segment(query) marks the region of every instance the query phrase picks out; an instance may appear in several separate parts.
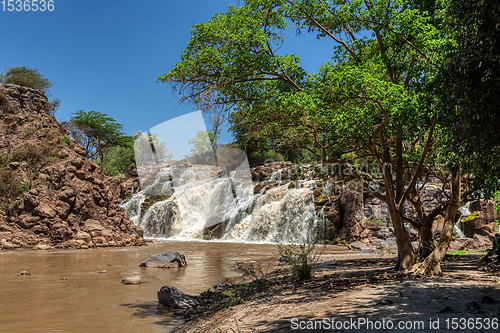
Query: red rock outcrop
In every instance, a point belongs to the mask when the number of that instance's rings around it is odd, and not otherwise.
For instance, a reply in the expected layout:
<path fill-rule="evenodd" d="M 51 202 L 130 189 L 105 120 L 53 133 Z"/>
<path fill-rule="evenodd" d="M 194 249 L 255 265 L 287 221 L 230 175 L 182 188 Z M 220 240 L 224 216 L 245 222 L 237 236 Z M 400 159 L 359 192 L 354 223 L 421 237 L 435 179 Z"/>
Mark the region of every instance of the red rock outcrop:
<path fill-rule="evenodd" d="M 0 221 L 0 249 L 23 247 L 71 247 L 82 248 L 108 246 L 143 245 L 142 230 L 131 222 L 125 210 L 119 206 L 121 189 L 120 180 L 104 176 L 96 163 L 87 159 L 85 149 L 81 146 L 73 144 L 67 136 L 67 132 L 53 117 L 46 113 L 47 99 L 42 91 L 14 85 L 0 85 L 0 183 Z"/>

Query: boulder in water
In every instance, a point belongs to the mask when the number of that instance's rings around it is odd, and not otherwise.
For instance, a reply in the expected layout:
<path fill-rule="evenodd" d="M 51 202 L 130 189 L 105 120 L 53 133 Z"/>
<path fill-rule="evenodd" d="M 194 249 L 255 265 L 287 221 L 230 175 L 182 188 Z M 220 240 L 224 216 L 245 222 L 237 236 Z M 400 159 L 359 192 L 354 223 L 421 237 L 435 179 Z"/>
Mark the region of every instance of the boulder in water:
<path fill-rule="evenodd" d="M 130 278 L 125 278 L 120 282 L 123 284 L 131 285 L 135 285 L 143 283 L 143 281 L 139 278 L 141 277 L 128 277 Z"/>
<path fill-rule="evenodd" d="M 175 287 L 166 285 L 161 288 L 158 292 L 158 301 L 162 304 L 168 307 L 175 309 L 186 309 L 194 307 L 198 305 L 197 301 L 191 297 L 183 293 Z"/>
<path fill-rule="evenodd" d="M 166 251 L 166 252 L 153 256 L 149 258 L 139 265 L 141 267 L 160 268 L 164 268 L 183 267 L 187 265 L 184 255 L 180 254 L 177 252 L 170 251 Z"/>

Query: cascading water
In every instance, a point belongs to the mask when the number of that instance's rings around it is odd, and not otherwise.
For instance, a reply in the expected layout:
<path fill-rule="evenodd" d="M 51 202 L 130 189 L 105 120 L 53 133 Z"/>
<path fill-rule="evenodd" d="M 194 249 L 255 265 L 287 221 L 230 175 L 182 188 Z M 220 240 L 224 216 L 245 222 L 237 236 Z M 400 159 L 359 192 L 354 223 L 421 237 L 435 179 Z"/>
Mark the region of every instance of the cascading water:
<path fill-rule="evenodd" d="M 463 206 L 458 208 L 461 214 L 461 216 L 468 216 L 472 214 L 470 210 L 470 202 L 468 202 Z M 467 236 L 465 234 L 460 227 L 460 223 L 456 223 L 454 226 L 454 230 L 458 238 L 463 238 Z"/>
<path fill-rule="evenodd" d="M 159 170 L 153 183 L 134 195 L 122 205 L 128 212 L 134 222 L 142 227 L 147 237 L 155 237 L 179 239 L 202 239 L 205 228 L 219 224 L 219 228 L 223 228 L 221 239 L 229 241 L 268 242 L 314 242 L 324 226 L 322 212 L 316 213 L 313 194 L 314 182 L 299 182 L 297 189 L 289 189 L 287 184 L 271 188 L 267 192 L 254 194 L 254 184 L 246 177 L 239 177 L 234 174 L 228 176 L 220 175 L 215 166 L 197 166 L 187 167 L 171 166 Z M 172 193 L 167 199 L 155 203 L 141 216 L 141 206 L 147 196 L 159 190 L 163 193 Z M 281 182 L 281 173 L 275 172 L 273 180 Z"/>
<path fill-rule="evenodd" d="M 141 217 L 141 206 L 144 201 L 147 197 L 142 193 L 135 193 L 137 194 L 132 194 L 130 198 L 121 205 L 128 213 L 130 218 L 134 223 L 134 224 L 138 225 Z"/>

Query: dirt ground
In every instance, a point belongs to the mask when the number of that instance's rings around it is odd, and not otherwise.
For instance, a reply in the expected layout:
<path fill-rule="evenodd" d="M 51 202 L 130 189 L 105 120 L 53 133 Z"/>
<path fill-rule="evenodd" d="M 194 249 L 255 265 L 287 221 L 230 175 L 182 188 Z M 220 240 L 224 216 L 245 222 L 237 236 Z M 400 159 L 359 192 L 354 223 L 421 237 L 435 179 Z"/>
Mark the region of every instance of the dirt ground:
<path fill-rule="evenodd" d="M 463 332 L 500 332 L 500 276 L 478 271 L 477 262 L 484 254 L 452 255 L 443 264 L 444 276 L 437 278 L 416 279 L 394 274 L 391 270 L 395 262 L 395 255 L 365 254 L 345 254 L 341 255 L 324 255 L 313 279 L 305 283 L 284 283 L 275 285 L 262 296 L 220 311 L 206 313 L 180 327 L 178 332 L 358 332 L 450 332 L 459 330 Z M 257 267 L 268 277 L 277 271 L 277 257 L 257 262 L 245 263 L 244 267 Z"/>

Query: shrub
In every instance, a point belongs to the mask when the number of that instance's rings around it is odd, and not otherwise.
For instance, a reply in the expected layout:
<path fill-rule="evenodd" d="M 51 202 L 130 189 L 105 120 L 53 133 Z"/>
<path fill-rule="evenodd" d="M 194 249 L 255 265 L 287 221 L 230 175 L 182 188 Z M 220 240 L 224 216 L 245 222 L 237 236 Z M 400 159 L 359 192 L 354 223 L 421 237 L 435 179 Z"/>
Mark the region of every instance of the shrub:
<path fill-rule="evenodd" d="M 27 180 L 23 180 L 25 181 L 22 181 L 20 187 L 20 191 L 21 193 L 29 191 L 31 188 L 31 181 Z"/>
<path fill-rule="evenodd" d="M 0 197 L 6 198 L 19 196 L 20 192 L 20 187 L 19 180 L 14 173 L 10 170 L 0 170 Z"/>
<path fill-rule="evenodd" d="M 303 281 L 312 278 L 314 270 L 318 263 L 319 259 L 319 254 L 315 250 L 316 244 L 290 244 L 288 245 L 278 245 L 279 252 L 282 257 L 290 266 L 293 278 L 298 281 Z"/>
<path fill-rule="evenodd" d="M 70 148 L 74 146 L 73 142 L 69 136 L 69 135 L 66 134 L 64 135 L 59 138 L 61 143 L 65 144 Z"/>
<path fill-rule="evenodd" d="M 47 79 L 35 68 L 31 68 L 23 66 L 18 66 L 14 67 L 5 67 L 5 74 L 0 74 L 0 82 L 8 84 L 16 84 L 36 89 L 41 89 L 45 90 L 51 87 L 52 83 Z"/>
<path fill-rule="evenodd" d="M 106 163 L 103 170 L 105 175 L 115 177 L 125 173 L 126 170 L 134 166 L 135 166 L 135 156 L 133 147 L 116 147 L 108 153 Z M 96 162 L 101 165 L 100 161 Z"/>

